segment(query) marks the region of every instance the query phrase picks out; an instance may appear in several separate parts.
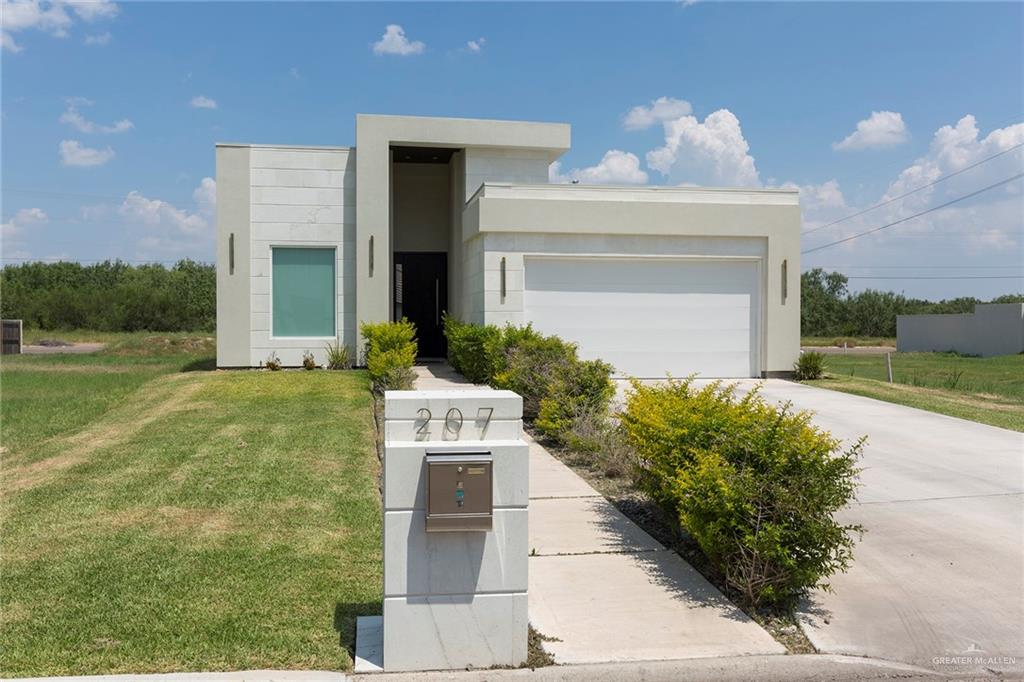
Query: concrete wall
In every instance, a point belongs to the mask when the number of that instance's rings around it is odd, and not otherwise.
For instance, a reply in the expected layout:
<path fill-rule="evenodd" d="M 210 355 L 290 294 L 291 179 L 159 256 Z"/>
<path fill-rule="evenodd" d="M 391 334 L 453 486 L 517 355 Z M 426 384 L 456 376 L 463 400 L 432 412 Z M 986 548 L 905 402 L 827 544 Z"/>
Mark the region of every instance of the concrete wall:
<path fill-rule="evenodd" d="M 217 362 L 218 367 L 246 367 L 250 365 L 250 257 L 250 152 L 248 147 L 219 146 L 216 150 L 217 213 L 217 316 L 216 320 Z"/>
<path fill-rule="evenodd" d="M 448 252 L 451 214 L 450 170 L 447 164 L 408 163 L 394 163 L 392 171 L 393 192 L 392 215 L 394 252 Z"/>
<path fill-rule="evenodd" d="M 223 176 L 226 182 L 217 186 L 218 204 L 227 207 L 218 221 L 218 366 L 258 366 L 275 352 L 285 366 L 300 366 L 303 352 L 311 351 L 320 363 L 326 361 L 325 345 L 336 340 L 353 347 L 355 342 L 354 289 L 355 185 L 354 152 L 346 148 L 317 148 L 250 145 L 218 145 L 218 180 Z M 271 248 L 307 246 L 336 249 L 336 335 L 328 338 L 276 338 L 272 336 L 271 303 Z M 226 246 L 229 232 L 235 232 L 235 276 L 221 274 L 227 265 Z"/>
<path fill-rule="evenodd" d="M 390 255 L 393 250 L 390 239 L 391 225 L 390 191 L 391 145 L 434 146 L 461 148 L 500 148 L 541 150 L 547 154 L 549 164 L 569 148 L 570 126 L 564 124 L 468 119 L 365 115 L 356 116 L 356 146 L 359 151 L 355 165 L 359 181 L 356 191 L 356 207 L 358 218 L 355 243 L 356 293 L 356 321 L 385 321 L 391 316 Z M 375 268 L 371 272 L 370 259 L 371 238 L 373 246 Z"/>
<path fill-rule="evenodd" d="M 710 257 L 723 258 L 758 258 L 763 272 L 761 311 L 762 344 L 759 355 L 763 373 L 789 372 L 799 353 L 800 300 L 799 295 L 799 250 L 800 216 L 796 193 L 770 190 L 725 190 L 677 188 L 625 188 L 558 185 L 512 186 L 486 184 L 469 202 L 463 216 L 466 320 L 474 321 L 526 323 L 522 316 L 524 256 L 532 254 Z M 498 294 L 500 259 L 506 257 L 506 296 L 503 302 Z M 787 261 L 787 296 L 782 300 L 782 261 Z"/>
<path fill-rule="evenodd" d="M 465 190 L 464 201 L 468 201 L 484 182 L 505 182 L 521 184 L 548 183 L 548 169 L 551 162 L 550 153 L 543 150 L 523 149 L 467 148 L 465 152 Z"/>
<path fill-rule="evenodd" d="M 486 390 L 390 391 L 385 394 L 385 434 L 383 472 L 383 662 L 384 671 L 430 670 L 519 665 L 527 656 L 529 448 L 521 439 L 522 398 L 512 392 Z M 493 530 L 485 532 L 426 532 L 425 454 L 443 452 L 487 451 L 493 459 Z M 468 418 L 455 433 L 445 428 L 445 415 L 454 407 Z M 425 425 L 416 418 L 425 407 L 433 417 Z M 471 417 L 490 409 L 489 423 Z"/>
<path fill-rule="evenodd" d="M 985 356 L 1006 355 L 1024 352 L 1024 304 L 979 304 L 971 314 L 901 315 L 897 317 L 897 351 L 902 352 L 934 352 L 955 351 L 966 354 Z"/>

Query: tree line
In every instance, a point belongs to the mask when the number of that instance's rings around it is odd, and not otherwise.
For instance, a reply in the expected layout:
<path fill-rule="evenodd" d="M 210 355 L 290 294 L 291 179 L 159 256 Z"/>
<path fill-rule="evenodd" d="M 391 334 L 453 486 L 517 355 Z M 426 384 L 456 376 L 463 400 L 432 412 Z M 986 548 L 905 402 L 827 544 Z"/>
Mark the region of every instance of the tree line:
<path fill-rule="evenodd" d="M 0 270 L 0 312 L 4 319 L 22 319 L 26 327 L 46 330 L 63 329 L 91 329 L 105 331 L 214 331 L 216 316 L 216 275 L 215 266 L 182 259 L 170 269 L 158 264 L 132 265 L 117 260 L 88 265 L 72 262 L 38 262 L 7 266 Z"/>
<path fill-rule="evenodd" d="M 214 331 L 216 319 L 216 275 L 214 266 L 183 259 L 170 268 L 159 265 L 132 265 L 117 260 L 88 265 L 72 262 L 43 263 L 39 262 L 7 266 L 0 270 L 0 312 L 4 319 L 23 319 L 26 327 L 44 329 L 92 329 L 104 331 Z M 896 315 L 903 314 L 971 312 L 980 299 L 964 297 L 936 302 L 910 298 L 898 293 L 872 290 L 850 294 L 846 275 L 817 268 L 801 274 L 801 331 L 804 336 L 896 336 Z M 997 303 L 1024 301 L 1021 294 L 1011 294 L 992 299 Z"/>
<path fill-rule="evenodd" d="M 896 316 L 903 314 L 936 314 L 973 312 L 975 305 L 981 303 L 1014 303 L 1024 301 L 1024 294 L 1009 294 L 987 301 L 971 297 L 962 297 L 935 302 L 921 299 L 909 298 L 899 293 L 867 289 L 852 295 L 848 290 L 848 278 L 839 272 L 827 272 L 819 267 L 803 273 L 801 277 L 801 335 L 806 336 L 845 336 L 896 337 Z"/>

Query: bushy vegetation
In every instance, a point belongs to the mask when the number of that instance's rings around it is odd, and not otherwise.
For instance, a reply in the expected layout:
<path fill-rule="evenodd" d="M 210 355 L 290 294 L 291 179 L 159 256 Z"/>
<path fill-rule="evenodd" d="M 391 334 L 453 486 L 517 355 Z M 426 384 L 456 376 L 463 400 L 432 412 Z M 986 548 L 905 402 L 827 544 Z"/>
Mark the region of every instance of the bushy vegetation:
<path fill-rule="evenodd" d="M 544 336 L 530 327 L 476 325 L 445 317 L 445 333 L 448 339 L 449 361 L 455 369 L 472 381 L 514 391 L 523 397 L 523 417 L 548 438 L 563 445 L 571 436 L 577 420 L 607 417 L 614 388 L 610 379 L 612 366 L 600 361 L 583 361 L 578 358 L 576 346 L 555 336 Z"/>
<path fill-rule="evenodd" d="M 341 370 L 350 369 L 352 364 L 348 346 L 340 343 L 329 343 L 325 348 L 325 352 L 327 357 L 326 368 L 333 370 Z"/>
<path fill-rule="evenodd" d="M 800 595 L 814 587 L 827 587 L 827 577 L 848 567 L 858 527 L 837 522 L 833 515 L 853 499 L 863 441 L 844 451 L 838 440 L 810 425 L 810 414 L 772 406 L 754 391 L 738 399 L 731 388 L 715 383 L 697 391 L 688 379 L 655 386 L 634 385 L 620 423 L 637 456 L 636 483 L 691 534 L 729 587 L 751 606 L 791 606 Z"/>
<path fill-rule="evenodd" d="M 26 327 L 46 330 L 83 328 L 104 331 L 213 331 L 216 319 L 216 278 L 214 266 L 184 259 L 169 269 L 159 265 L 131 265 L 117 261 L 87 265 L 71 262 L 44 263 L 40 262 L 6 266 L 0 272 L 0 314 L 6 319 L 23 319 Z"/>
<path fill-rule="evenodd" d="M 415 375 L 412 369 L 417 353 L 416 327 L 406 319 L 395 322 L 363 323 L 360 327 L 360 332 L 365 340 L 364 359 L 372 384 L 373 390 L 379 393 L 388 390 L 409 390 L 414 386 Z"/>
<path fill-rule="evenodd" d="M 848 277 L 838 272 L 827 273 L 819 267 L 803 273 L 801 277 L 801 335 L 806 336 L 839 336 L 896 337 L 896 316 L 902 314 L 936 314 L 973 312 L 975 304 L 987 302 L 971 297 L 964 297 L 936 302 L 909 298 L 900 293 L 867 290 L 852 294 L 848 291 Z M 1007 294 L 988 301 L 992 303 L 1012 303 L 1024 301 L 1024 294 Z"/>
<path fill-rule="evenodd" d="M 806 351 L 801 353 L 796 363 L 794 363 L 794 378 L 800 381 L 817 379 L 821 378 L 826 368 L 826 358 L 824 354 L 816 351 Z"/>

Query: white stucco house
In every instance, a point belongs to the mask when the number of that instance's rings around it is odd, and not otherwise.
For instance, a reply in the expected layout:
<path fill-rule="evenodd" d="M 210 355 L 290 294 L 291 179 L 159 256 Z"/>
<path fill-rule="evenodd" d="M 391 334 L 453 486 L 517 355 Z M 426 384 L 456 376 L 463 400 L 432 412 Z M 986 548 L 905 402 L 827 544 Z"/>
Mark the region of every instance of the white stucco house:
<path fill-rule="evenodd" d="M 255 144 L 217 144 L 217 364 L 222 367 L 257 367 L 275 352 L 285 365 L 299 365 L 306 350 L 323 362 L 325 344 L 339 341 L 357 350 L 359 322 L 407 318 L 416 323 L 422 358 L 443 358 L 447 350 L 440 323 L 444 312 L 473 323 L 525 324 L 579 343 L 581 358 L 601 358 L 615 365 L 617 374 L 644 377 L 699 375 L 711 377 L 757 377 L 789 372 L 799 353 L 799 209 L 797 192 L 790 190 L 548 184 L 548 166 L 571 147 L 568 124 L 396 116 L 358 115 L 354 147 L 303 147 Z"/>

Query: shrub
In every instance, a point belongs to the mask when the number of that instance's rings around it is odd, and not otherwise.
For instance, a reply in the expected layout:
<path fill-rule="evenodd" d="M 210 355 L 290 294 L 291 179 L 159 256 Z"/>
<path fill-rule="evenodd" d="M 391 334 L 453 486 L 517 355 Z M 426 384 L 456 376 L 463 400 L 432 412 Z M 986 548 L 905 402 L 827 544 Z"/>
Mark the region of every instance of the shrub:
<path fill-rule="evenodd" d="M 826 369 L 825 356 L 822 352 L 808 351 L 802 352 L 794 366 L 794 377 L 798 380 L 807 380 L 820 379 Z"/>
<path fill-rule="evenodd" d="M 316 360 L 314 355 L 309 351 L 304 351 L 302 358 L 302 364 L 305 370 L 313 370 L 317 368 Z"/>
<path fill-rule="evenodd" d="M 585 439 L 573 436 L 574 428 L 578 432 L 581 428 L 575 423 L 581 419 L 592 422 L 607 418 L 611 401 L 615 390 L 610 378 L 612 366 L 599 360 L 583 361 L 576 359 L 574 352 L 563 370 L 550 381 L 548 391 L 540 401 L 535 425 L 541 433 L 562 445 L 575 446 L 574 450 L 585 446 Z"/>
<path fill-rule="evenodd" d="M 772 406 L 754 391 L 737 400 L 733 388 L 716 383 L 697 391 L 688 379 L 650 388 L 634 383 L 621 423 L 639 459 L 638 484 L 666 509 L 678 515 L 681 526 L 690 533 L 728 584 L 750 605 L 791 606 L 796 598 L 812 587 L 828 588 L 825 578 L 847 568 L 852 557 L 853 537 L 862 528 L 838 523 L 833 515 L 853 499 L 863 439 L 843 452 L 838 440 L 810 425 L 810 414 Z"/>
<path fill-rule="evenodd" d="M 503 368 L 495 373 L 492 383 L 494 387 L 514 391 L 523 397 L 523 418 L 531 422 L 536 419 L 539 413 L 541 401 L 552 393 L 556 379 L 569 371 L 571 365 L 576 359 L 576 347 L 554 336 L 547 337 L 532 335 L 517 340 L 516 345 L 510 345 L 504 356 Z"/>
<path fill-rule="evenodd" d="M 281 362 L 276 353 L 277 352 L 272 352 L 268 357 L 264 364 L 266 368 L 272 371 L 277 371 L 281 370 L 282 366 Z"/>
<path fill-rule="evenodd" d="M 343 370 L 351 368 L 351 360 L 348 346 L 338 343 L 330 343 L 325 348 L 327 358 L 326 367 L 332 370 Z"/>
<path fill-rule="evenodd" d="M 373 388 L 376 392 L 381 393 L 386 390 L 407 390 L 413 387 L 415 380 L 415 374 L 412 369 L 417 353 L 416 331 L 414 325 L 404 318 L 397 322 L 365 323 L 361 325 L 360 330 L 365 340 L 365 363 L 370 376 Z"/>
<path fill-rule="evenodd" d="M 477 325 L 462 322 L 446 314 L 444 320 L 444 331 L 448 344 L 448 359 L 453 368 L 473 383 L 487 383 L 491 381 L 496 371 L 496 354 L 499 348 L 503 331 L 494 325 Z"/>

